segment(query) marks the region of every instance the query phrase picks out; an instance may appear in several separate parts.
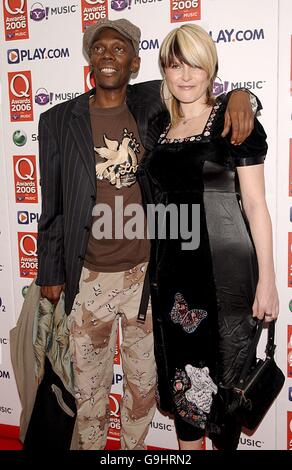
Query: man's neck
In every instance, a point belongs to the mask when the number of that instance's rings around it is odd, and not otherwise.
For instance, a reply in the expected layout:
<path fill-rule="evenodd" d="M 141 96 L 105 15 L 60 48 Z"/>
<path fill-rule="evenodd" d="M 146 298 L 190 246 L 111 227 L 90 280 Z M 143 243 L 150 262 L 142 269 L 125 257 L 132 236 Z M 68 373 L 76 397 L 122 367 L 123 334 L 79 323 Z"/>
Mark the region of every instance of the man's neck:
<path fill-rule="evenodd" d="M 124 89 L 114 90 L 106 90 L 98 88 L 96 90 L 96 94 L 91 97 L 90 101 L 90 107 L 107 108 L 120 107 L 125 102 L 126 98 L 126 86 Z"/>

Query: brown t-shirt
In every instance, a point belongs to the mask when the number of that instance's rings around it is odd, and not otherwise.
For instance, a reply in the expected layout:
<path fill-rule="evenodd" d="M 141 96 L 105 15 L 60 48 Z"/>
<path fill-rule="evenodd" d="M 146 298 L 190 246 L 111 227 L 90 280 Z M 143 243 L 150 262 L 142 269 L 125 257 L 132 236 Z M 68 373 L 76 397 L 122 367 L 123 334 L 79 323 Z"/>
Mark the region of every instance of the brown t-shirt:
<path fill-rule="evenodd" d="M 149 259 L 150 245 L 146 235 L 146 219 L 143 212 L 141 191 L 136 178 L 138 164 L 144 152 L 140 139 L 136 123 L 126 104 L 115 108 L 90 108 L 91 123 L 96 159 L 96 176 L 97 190 L 96 207 L 101 212 L 93 214 L 92 225 L 84 265 L 89 269 L 100 272 L 118 272 L 127 270 Z M 138 212 L 134 210 L 133 214 L 125 216 L 124 211 L 131 204 L 138 204 L 141 216 L 137 216 Z M 139 238 L 128 239 L 129 228 L 131 236 L 136 233 Z M 106 207 L 99 206 L 106 203 Z"/>

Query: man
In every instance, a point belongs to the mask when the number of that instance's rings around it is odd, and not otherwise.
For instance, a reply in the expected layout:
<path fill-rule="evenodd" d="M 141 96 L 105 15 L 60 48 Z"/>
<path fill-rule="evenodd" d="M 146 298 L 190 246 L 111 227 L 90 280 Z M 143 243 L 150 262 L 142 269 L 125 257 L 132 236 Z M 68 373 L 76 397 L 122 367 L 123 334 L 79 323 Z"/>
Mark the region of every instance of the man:
<path fill-rule="evenodd" d="M 51 109 L 41 115 L 39 127 L 40 164 L 42 195 L 42 214 L 39 222 L 38 247 L 39 269 L 36 283 L 41 286 L 42 296 L 56 304 L 63 290 L 65 294 L 65 310 L 69 316 L 70 340 L 75 382 L 79 449 L 101 449 L 105 448 L 109 417 L 109 396 L 113 372 L 113 364 L 118 324 L 121 317 L 123 337 L 121 354 L 124 377 L 124 394 L 121 406 L 121 449 L 137 450 L 145 448 L 144 441 L 155 411 L 155 364 L 153 350 L 151 312 L 149 306 L 146 318 L 137 318 L 149 259 L 149 242 L 146 238 L 130 240 L 116 232 L 110 238 L 101 238 L 99 229 L 97 234 L 98 218 L 92 216 L 95 205 L 105 204 L 111 208 L 115 220 L 115 201 L 117 196 L 123 196 L 123 208 L 128 204 L 141 204 L 141 192 L 136 180 L 136 171 L 144 151 L 148 124 L 162 109 L 159 91 L 159 82 L 155 81 L 132 86 L 128 85 L 131 75 L 138 72 L 140 63 L 139 52 L 140 29 L 125 19 L 104 20 L 88 28 L 84 34 L 84 47 L 94 74 L 96 89 Z M 224 133 L 228 133 L 232 119 L 234 141 L 239 144 L 251 132 L 253 119 L 247 92 L 236 92 L 231 100 Z M 58 438 L 64 448 L 69 447 L 74 418 Z M 43 390 L 44 399 L 37 399 L 38 415 L 42 413 L 42 407 L 50 399 Z M 58 432 L 52 425 L 47 433 L 52 448 Z M 46 376 L 54 380 L 54 374 L 47 362 Z M 128 219 L 123 217 L 124 227 Z"/>

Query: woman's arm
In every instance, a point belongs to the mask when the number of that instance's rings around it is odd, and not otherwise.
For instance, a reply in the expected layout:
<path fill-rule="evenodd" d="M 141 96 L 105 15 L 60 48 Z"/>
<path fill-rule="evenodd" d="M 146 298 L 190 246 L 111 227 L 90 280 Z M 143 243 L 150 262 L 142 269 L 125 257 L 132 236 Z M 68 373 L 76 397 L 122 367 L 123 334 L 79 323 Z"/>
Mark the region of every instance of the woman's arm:
<path fill-rule="evenodd" d="M 265 317 L 265 321 L 270 321 L 277 318 L 279 311 L 279 306 L 278 295 L 275 280 L 275 274 L 273 258 L 273 251 L 272 230 L 271 221 L 265 198 L 264 165 L 261 164 L 257 165 L 237 167 L 241 191 L 243 207 L 249 222 L 251 232 L 256 251 L 259 270 L 259 278 L 253 306 L 253 316 L 261 319 Z"/>

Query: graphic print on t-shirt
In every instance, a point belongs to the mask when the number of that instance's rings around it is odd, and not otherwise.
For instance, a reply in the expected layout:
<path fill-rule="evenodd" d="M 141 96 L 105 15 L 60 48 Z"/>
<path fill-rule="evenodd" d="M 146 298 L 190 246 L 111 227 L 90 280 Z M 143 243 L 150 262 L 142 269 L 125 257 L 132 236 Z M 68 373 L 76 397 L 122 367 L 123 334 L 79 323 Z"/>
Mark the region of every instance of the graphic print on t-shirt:
<path fill-rule="evenodd" d="M 138 160 L 137 156 L 140 151 L 139 147 L 140 145 L 134 137 L 132 132 L 128 132 L 128 130 L 124 128 L 123 137 L 121 144 L 118 140 L 110 140 L 104 135 L 103 137 L 105 145 L 104 147 L 94 147 L 95 152 L 103 159 L 96 163 L 96 179 L 107 179 L 111 184 L 116 186 L 117 190 L 124 186 L 128 187 L 136 182 L 136 174 L 138 166 Z"/>

